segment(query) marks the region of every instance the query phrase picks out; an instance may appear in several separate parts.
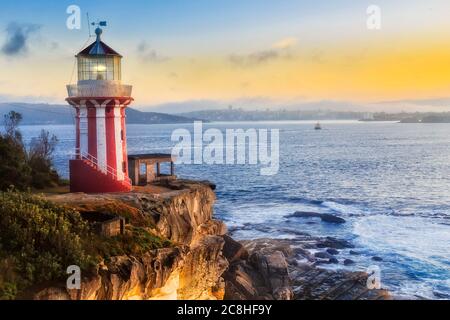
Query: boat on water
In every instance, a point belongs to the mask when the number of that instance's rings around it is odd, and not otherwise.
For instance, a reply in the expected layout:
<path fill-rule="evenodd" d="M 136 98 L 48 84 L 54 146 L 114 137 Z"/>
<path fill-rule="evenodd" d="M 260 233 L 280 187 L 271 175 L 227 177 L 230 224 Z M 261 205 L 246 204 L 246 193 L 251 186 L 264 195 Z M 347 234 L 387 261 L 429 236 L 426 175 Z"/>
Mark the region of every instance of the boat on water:
<path fill-rule="evenodd" d="M 320 122 L 317 122 L 316 127 L 315 125 L 315 130 L 322 130 L 322 126 L 321 126 Z"/>

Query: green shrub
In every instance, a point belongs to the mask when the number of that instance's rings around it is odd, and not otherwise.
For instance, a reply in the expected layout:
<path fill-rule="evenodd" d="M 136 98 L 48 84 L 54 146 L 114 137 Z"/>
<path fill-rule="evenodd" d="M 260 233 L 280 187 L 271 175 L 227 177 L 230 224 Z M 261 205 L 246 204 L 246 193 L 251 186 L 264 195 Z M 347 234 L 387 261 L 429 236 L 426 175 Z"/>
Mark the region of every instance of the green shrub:
<path fill-rule="evenodd" d="M 58 139 L 54 136 L 50 136 L 49 132 L 42 130 L 39 136 L 32 139 L 31 143 L 28 150 L 25 148 L 21 134 L 18 128 L 22 118 L 21 114 L 12 111 L 4 117 L 5 134 L 0 135 L 0 190 L 5 191 L 12 185 L 22 191 L 30 188 L 39 189 L 58 186 L 60 179 L 52 164 L 52 158 Z"/>
<path fill-rule="evenodd" d="M 131 226 L 126 229 L 126 234 L 111 238 L 98 237 L 95 242 L 95 251 L 105 259 L 109 259 L 110 257 L 124 255 L 141 255 L 148 251 L 172 246 L 171 242 L 156 236 L 150 233 L 144 228 Z"/>
<path fill-rule="evenodd" d="M 22 145 L 12 138 L 12 137 L 0 135 L 0 190 L 5 191 L 12 185 L 21 190 L 25 190 L 31 186 L 31 169 L 28 163 L 25 151 Z"/>
<path fill-rule="evenodd" d="M 9 283 L 14 283 L 19 290 L 34 284 L 66 277 L 66 268 L 71 265 L 78 265 L 84 270 L 92 271 L 97 262 L 85 249 L 90 237 L 90 232 L 87 223 L 82 220 L 78 212 L 64 208 L 29 194 L 10 191 L 0 193 L 0 253 L 0 281 L 0 297 L 10 296 L 14 291 Z"/>
<path fill-rule="evenodd" d="M 47 187 L 58 186 L 59 182 L 59 177 L 57 173 L 53 168 L 52 161 L 52 157 L 58 140 L 55 135 L 51 136 L 49 132 L 42 129 L 40 134 L 37 138 L 33 138 L 30 145 L 27 155 L 28 163 L 31 169 L 31 187 L 38 189 L 43 189 Z"/>

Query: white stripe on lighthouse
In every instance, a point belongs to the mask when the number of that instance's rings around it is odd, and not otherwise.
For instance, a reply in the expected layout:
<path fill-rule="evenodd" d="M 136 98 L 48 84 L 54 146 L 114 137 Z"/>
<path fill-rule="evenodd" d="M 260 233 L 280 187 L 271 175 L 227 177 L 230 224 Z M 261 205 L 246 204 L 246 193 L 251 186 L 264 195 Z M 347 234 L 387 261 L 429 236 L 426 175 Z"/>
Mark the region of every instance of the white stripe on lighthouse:
<path fill-rule="evenodd" d="M 80 152 L 85 155 L 88 154 L 88 125 L 87 110 L 86 101 L 81 101 L 80 106 L 80 120 L 79 118 L 80 124 Z"/>
<path fill-rule="evenodd" d="M 105 120 L 106 113 L 106 109 L 105 104 L 100 105 L 95 101 L 96 109 L 96 118 L 97 140 L 97 152 L 98 168 L 105 173 L 107 172 L 107 159 L 106 130 L 106 118 Z"/>
<path fill-rule="evenodd" d="M 117 174 L 118 180 L 122 180 L 121 181 L 125 180 L 125 176 L 123 170 L 123 145 L 122 136 L 121 113 L 121 105 L 117 102 L 114 108 L 114 116 L 115 138 L 115 143 L 116 151 L 115 149 L 117 165 L 116 166 L 117 170 Z"/>

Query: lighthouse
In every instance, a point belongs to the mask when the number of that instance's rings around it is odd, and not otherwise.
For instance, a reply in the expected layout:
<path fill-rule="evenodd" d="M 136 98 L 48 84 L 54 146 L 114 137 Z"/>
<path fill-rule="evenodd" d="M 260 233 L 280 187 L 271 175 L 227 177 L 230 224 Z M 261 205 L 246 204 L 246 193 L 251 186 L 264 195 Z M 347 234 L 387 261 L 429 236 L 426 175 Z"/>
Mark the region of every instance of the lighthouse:
<path fill-rule="evenodd" d="M 70 192 L 100 193 L 113 192 L 129 192 L 133 186 L 128 175 L 125 110 L 133 100 L 131 96 L 133 86 L 122 84 L 121 79 L 121 64 L 122 56 L 102 41 L 102 30 L 99 26 L 95 31 L 96 37 L 95 41 L 76 55 L 78 72 L 78 82 L 67 86 L 68 96 L 67 101 L 75 110 L 76 144 L 74 157 L 70 162 Z"/>

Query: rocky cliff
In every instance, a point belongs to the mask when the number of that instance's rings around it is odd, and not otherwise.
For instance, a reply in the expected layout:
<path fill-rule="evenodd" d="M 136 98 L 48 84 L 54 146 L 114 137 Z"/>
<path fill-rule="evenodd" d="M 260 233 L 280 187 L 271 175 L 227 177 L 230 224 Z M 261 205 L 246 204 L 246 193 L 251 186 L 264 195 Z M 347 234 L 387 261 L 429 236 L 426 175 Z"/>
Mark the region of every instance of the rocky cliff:
<path fill-rule="evenodd" d="M 140 256 L 116 256 L 101 262 L 95 275 L 83 276 L 80 290 L 67 290 L 64 283 L 48 286 L 33 293 L 32 298 L 41 300 L 54 299 L 97 300 L 160 299 L 222 299 L 224 294 L 224 284 L 222 276 L 229 264 L 222 254 L 224 241 L 222 236 L 226 233 L 226 226 L 221 222 L 213 219 L 213 205 L 215 201 L 215 195 L 210 184 L 185 181 L 177 181 L 165 186 L 156 186 L 145 188 L 136 188 L 132 193 L 95 195 L 77 194 L 66 194 L 46 197 L 51 201 L 74 208 L 84 213 L 105 212 L 117 214 L 127 218 L 127 223 L 137 225 L 146 225 L 154 234 L 171 241 L 172 246 L 156 250 L 152 250 Z"/>
<path fill-rule="evenodd" d="M 386 290 L 368 290 L 366 282 L 369 275 L 359 272 L 327 270 L 321 267 L 336 258 L 325 253 L 352 246 L 348 242 L 332 238 L 315 238 L 303 233 L 293 240 L 258 239 L 251 241 L 237 242 L 228 235 L 224 223 L 213 218 L 213 208 L 215 200 L 214 186 L 208 183 L 177 180 L 164 185 L 135 188 L 131 193 L 94 195 L 78 194 L 68 194 L 47 196 L 48 200 L 80 211 L 84 217 L 95 216 L 100 213 L 118 216 L 126 220 L 126 225 L 143 228 L 152 234 L 168 241 L 171 245 L 155 250 L 149 250 L 139 255 L 115 255 L 104 259 L 98 266 L 95 274 L 83 275 L 80 290 L 67 290 L 65 283 L 48 284 L 32 290 L 31 297 L 39 300 L 58 299 L 93 300 L 210 299 L 245 300 L 338 299 L 391 299 Z M 315 251 L 322 250 L 321 254 L 312 254 L 311 250 Z"/>
<path fill-rule="evenodd" d="M 352 245 L 342 240 L 327 238 L 315 238 L 305 234 L 293 240 L 260 239 L 238 243 L 231 238 L 225 237 L 226 243 L 223 251 L 230 257 L 230 267 L 224 275 L 226 284 L 225 293 L 225 299 L 232 300 L 289 300 L 293 299 L 298 300 L 388 300 L 392 298 L 388 291 L 381 289 L 369 289 L 367 284 L 368 274 L 363 272 L 354 272 L 343 270 L 330 270 L 320 266 L 330 262 L 325 259 L 321 259 L 310 253 L 311 249 L 325 248 L 334 249 Z"/>

